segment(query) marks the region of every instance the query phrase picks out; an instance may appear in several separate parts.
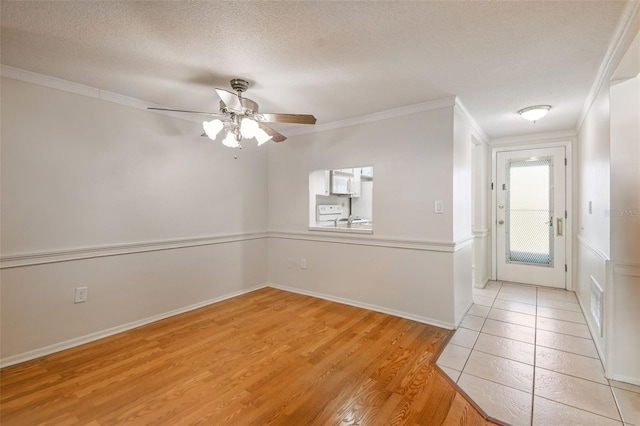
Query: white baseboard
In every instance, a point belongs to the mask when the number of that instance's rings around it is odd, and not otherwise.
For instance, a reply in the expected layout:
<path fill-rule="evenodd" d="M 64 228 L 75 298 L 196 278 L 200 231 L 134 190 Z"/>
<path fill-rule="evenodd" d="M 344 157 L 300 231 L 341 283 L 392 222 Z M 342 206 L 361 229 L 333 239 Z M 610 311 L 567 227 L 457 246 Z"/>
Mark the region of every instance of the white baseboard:
<path fill-rule="evenodd" d="M 263 288 L 267 287 L 267 284 L 256 286 L 231 293 L 184 307 L 150 317 L 86 335 L 48 346 L 5 358 L 0 359 L 0 368 L 6 367 L 38 358 L 88 343 L 97 340 L 133 329 L 170 317 L 194 310 L 228 299 L 235 297 Z"/>
<path fill-rule="evenodd" d="M 467 314 L 469 309 L 471 308 L 474 303 L 473 300 L 467 305 L 467 306 L 464 310 L 464 315 L 462 315 L 459 321 L 457 321 L 455 329 L 457 330 Z"/>
<path fill-rule="evenodd" d="M 440 321 L 435 319 L 412 314 L 362 302 L 321 293 L 285 286 L 269 283 L 268 286 L 278 289 L 304 295 L 361 308 L 386 314 L 411 320 L 438 327 L 450 330 L 456 329 L 455 328 L 454 324 Z"/>
<path fill-rule="evenodd" d="M 483 281 L 483 282 L 478 285 L 474 285 L 474 288 L 480 289 L 484 289 L 490 280 L 490 278 L 489 277 L 485 277 Z"/>
<path fill-rule="evenodd" d="M 640 386 L 640 380 L 637 378 L 628 377 L 628 376 L 614 374 L 612 377 L 608 377 L 609 379 L 637 386 Z"/>
<path fill-rule="evenodd" d="M 379 306 L 316 292 L 308 291 L 286 286 L 282 286 L 271 283 L 267 283 L 238 291 L 167 312 L 86 335 L 12 356 L 0 359 L 0 368 L 6 367 L 28 361 L 45 356 L 130 330 L 164 319 L 235 297 L 263 288 L 269 287 L 318 298 L 399 317 L 450 330 L 456 329 L 454 324 L 444 322 L 431 318 L 416 315 Z"/>

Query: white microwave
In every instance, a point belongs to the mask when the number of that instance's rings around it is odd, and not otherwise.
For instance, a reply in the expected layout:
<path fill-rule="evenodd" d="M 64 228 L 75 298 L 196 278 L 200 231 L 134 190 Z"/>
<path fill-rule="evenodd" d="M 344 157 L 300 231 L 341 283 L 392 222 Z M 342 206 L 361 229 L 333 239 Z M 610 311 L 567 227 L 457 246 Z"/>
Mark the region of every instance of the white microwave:
<path fill-rule="evenodd" d="M 331 193 L 338 195 L 352 195 L 352 178 L 346 176 L 338 175 L 332 172 L 331 181 Z"/>

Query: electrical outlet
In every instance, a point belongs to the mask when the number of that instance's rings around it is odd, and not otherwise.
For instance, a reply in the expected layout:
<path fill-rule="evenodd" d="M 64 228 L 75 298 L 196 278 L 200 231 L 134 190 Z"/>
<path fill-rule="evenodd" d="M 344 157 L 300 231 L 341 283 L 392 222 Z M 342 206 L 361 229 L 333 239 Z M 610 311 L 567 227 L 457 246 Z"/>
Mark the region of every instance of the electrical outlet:
<path fill-rule="evenodd" d="M 307 260 L 304 258 L 302 258 L 300 262 L 300 268 L 302 269 L 306 269 L 307 267 Z"/>
<path fill-rule="evenodd" d="M 77 287 L 79 288 L 75 288 L 75 299 L 74 303 L 82 303 L 87 301 L 88 297 L 88 287 Z"/>

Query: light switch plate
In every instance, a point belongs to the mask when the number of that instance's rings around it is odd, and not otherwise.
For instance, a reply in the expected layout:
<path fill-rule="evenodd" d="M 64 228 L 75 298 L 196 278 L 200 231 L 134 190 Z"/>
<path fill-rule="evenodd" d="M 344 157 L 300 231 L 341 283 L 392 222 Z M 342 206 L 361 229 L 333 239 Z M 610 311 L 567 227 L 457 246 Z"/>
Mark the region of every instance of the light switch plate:
<path fill-rule="evenodd" d="M 434 213 L 439 214 L 443 214 L 443 201 L 441 200 L 435 200 L 434 203 Z"/>

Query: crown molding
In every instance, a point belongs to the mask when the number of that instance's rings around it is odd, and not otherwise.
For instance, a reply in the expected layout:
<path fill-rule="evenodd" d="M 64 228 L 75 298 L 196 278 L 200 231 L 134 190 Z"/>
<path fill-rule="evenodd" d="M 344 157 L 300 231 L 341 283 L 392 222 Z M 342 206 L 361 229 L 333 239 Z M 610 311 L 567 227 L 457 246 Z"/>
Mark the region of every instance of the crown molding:
<path fill-rule="evenodd" d="M 501 138 L 489 140 L 488 144 L 493 147 L 497 146 L 512 145 L 538 143 L 545 143 L 557 141 L 562 141 L 573 140 L 577 134 L 575 130 L 564 130 L 566 131 L 549 132 L 545 133 L 533 134 L 511 137 Z"/>
<path fill-rule="evenodd" d="M 391 109 L 342 120 L 318 124 L 314 126 L 306 127 L 302 127 L 295 129 L 287 130 L 287 135 L 290 136 L 321 132 L 375 122 L 423 112 L 445 108 L 452 107 L 456 104 L 456 97 L 452 96 L 422 103 Z"/>
<path fill-rule="evenodd" d="M 489 139 L 487 135 L 481 127 L 468 111 L 464 105 L 457 96 L 455 99 L 455 105 L 460 113 L 462 117 L 473 129 L 476 133 L 476 135 L 480 138 L 483 143 L 488 143 Z"/>
<path fill-rule="evenodd" d="M 5 65 L 0 65 L 0 76 L 45 87 L 130 107 L 195 123 L 201 123 L 203 119 L 183 114 L 177 114 L 165 111 L 148 110 L 147 107 L 166 108 L 166 106 L 151 103 L 135 98 L 103 90 L 98 88 Z M 286 130 L 289 136 L 320 132 L 354 126 L 393 118 L 450 107 L 457 107 L 462 116 L 484 142 L 489 140 L 486 134 L 455 95 L 443 98 L 412 105 L 382 111 L 342 120 L 318 124 L 312 127 L 303 127 Z"/>
<path fill-rule="evenodd" d="M 586 117 L 603 86 L 608 83 L 615 70 L 618 63 L 624 53 L 624 49 L 630 41 L 630 37 L 635 36 L 634 27 L 637 31 L 640 8 L 640 1 L 629 0 L 626 4 L 615 33 L 602 62 L 599 68 L 592 86 L 587 96 L 575 127 L 575 133 L 578 133 L 581 128 Z"/>
<path fill-rule="evenodd" d="M 37 73 L 5 65 L 0 65 L 0 76 L 7 78 L 75 94 L 142 110 L 155 114 L 159 114 L 195 123 L 202 123 L 202 119 L 184 114 L 178 114 L 165 111 L 148 110 L 147 107 L 166 108 L 165 106 L 154 104 L 135 98 L 107 91 L 90 86 Z"/>

